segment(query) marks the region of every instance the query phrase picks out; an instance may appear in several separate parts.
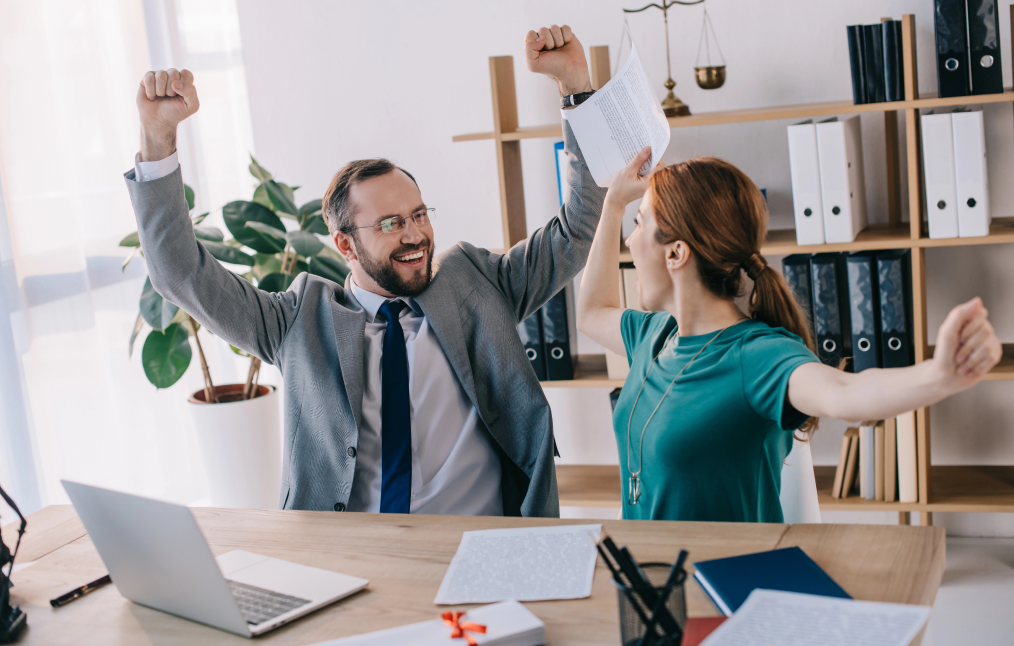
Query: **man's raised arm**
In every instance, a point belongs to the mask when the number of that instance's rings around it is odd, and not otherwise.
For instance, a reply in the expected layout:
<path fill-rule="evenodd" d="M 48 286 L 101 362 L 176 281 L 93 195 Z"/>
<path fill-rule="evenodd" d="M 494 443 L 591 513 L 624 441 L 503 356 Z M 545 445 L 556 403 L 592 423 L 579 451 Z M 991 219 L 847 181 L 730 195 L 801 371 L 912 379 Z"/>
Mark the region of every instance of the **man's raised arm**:
<path fill-rule="evenodd" d="M 557 216 L 526 240 L 520 242 L 503 255 L 491 254 L 479 267 L 499 285 L 512 304 L 519 321 L 526 318 L 566 285 L 585 265 L 601 212 L 606 189 L 597 186 L 592 178 L 568 123 L 564 120 L 563 131 L 569 166 L 563 179 L 567 183 L 566 199 Z M 579 99 L 592 90 L 587 62 L 582 44 L 566 25 L 554 26 L 527 33 L 525 40 L 526 65 L 530 71 L 548 76 L 556 82 L 561 97 L 577 95 Z"/>
<path fill-rule="evenodd" d="M 181 308 L 218 336 L 272 364 L 286 332 L 297 313 L 305 276 L 296 280 L 286 293 L 272 294 L 259 290 L 242 278 L 221 266 L 195 238 L 184 193 L 180 166 L 172 160 L 176 152 L 176 132 L 178 124 L 196 112 L 199 106 L 193 75 L 188 71 L 170 70 L 146 73 L 140 84 L 136 99 L 141 125 L 141 146 L 136 166 L 142 170 L 140 178 L 134 170 L 126 172 L 126 181 L 134 209 L 151 283 L 158 293 Z"/>

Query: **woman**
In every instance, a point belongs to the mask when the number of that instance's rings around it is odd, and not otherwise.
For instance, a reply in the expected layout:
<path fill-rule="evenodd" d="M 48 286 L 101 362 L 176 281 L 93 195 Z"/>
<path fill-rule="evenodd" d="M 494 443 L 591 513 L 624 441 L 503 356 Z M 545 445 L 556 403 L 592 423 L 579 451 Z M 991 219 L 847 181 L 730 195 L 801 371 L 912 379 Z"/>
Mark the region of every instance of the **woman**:
<path fill-rule="evenodd" d="M 977 383 L 1000 359 L 1001 347 L 978 297 L 952 310 L 940 329 L 934 358 L 911 367 L 848 373 L 823 365 L 811 351 L 812 341 L 802 313 L 779 272 L 769 267 L 759 251 L 767 233 L 767 214 L 764 197 L 748 177 L 732 165 L 717 159 L 696 159 L 639 176 L 637 171 L 651 156 L 646 148 L 614 179 L 608 191 L 582 283 L 578 308 L 579 329 L 602 345 L 629 358 L 631 369 L 613 415 L 622 472 L 624 519 L 650 519 L 781 522 L 780 472 L 796 431 L 811 432 L 820 416 L 856 421 L 887 418 L 931 404 Z M 638 273 L 639 312 L 620 308 L 618 274 L 621 221 L 626 205 L 642 196 L 635 229 L 626 241 Z M 754 282 L 746 314 L 733 302 L 744 287 L 744 274 Z"/>

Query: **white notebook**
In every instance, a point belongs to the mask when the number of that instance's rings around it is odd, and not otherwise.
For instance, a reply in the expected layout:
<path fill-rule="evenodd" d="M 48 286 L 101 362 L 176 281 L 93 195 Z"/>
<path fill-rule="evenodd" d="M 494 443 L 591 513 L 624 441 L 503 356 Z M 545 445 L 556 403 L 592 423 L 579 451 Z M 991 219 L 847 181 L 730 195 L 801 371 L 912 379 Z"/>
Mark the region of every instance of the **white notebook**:
<path fill-rule="evenodd" d="M 480 645 L 499 646 L 536 646 L 544 643 L 544 623 L 517 601 L 510 600 L 473 609 L 460 618 L 459 623 L 468 622 L 484 625 L 487 633 L 468 632 Z M 318 643 L 313 646 L 384 646 L 395 644 L 418 646 L 464 646 L 465 639 L 451 637 L 452 628 L 439 617 L 434 620 L 411 624 L 360 635 Z"/>

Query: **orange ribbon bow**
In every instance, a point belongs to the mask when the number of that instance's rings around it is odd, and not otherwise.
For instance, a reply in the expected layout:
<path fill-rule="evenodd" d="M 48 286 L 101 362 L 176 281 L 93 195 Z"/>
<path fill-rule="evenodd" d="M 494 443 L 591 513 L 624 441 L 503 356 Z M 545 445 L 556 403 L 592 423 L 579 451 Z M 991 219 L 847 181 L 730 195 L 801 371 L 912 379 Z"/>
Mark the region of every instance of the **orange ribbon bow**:
<path fill-rule="evenodd" d="M 478 642 L 470 635 L 466 631 L 481 633 L 486 633 L 486 626 L 469 622 L 460 623 L 460 618 L 466 613 L 446 611 L 441 616 L 445 623 L 452 628 L 451 638 L 464 638 L 469 646 L 477 646 Z"/>

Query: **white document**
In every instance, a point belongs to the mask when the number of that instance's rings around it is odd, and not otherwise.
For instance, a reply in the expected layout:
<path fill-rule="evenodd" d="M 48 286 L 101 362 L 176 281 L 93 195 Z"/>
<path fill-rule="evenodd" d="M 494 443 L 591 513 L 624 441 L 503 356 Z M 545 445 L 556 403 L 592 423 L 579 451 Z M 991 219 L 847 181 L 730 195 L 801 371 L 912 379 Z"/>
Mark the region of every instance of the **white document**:
<path fill-rule="evenodd" d="M 822 205 L 816 126 L 810 121 L 787 127 L 796 236 L 798 245 L 825 244 L 825 236 Z"/>
<path fill-rule="evenodd" d="M 816 124 L 822 204 L 824 223 L 824 237 L 827 243 L 846 243 L 854 241 L 859 233 L 867 227 L 867 218 L 861 131 L 859 116 L 857 115 L 843 121 L 829 120 Z"/>
<path fill-rule="evenodd" d="M 469 610 L 459 621 L 480 624 L 486 627 L 486 633 L 468 632 L 480 644 L 489 644 L 493 646 L 535 646 L 544 643 L 544 623 L 515 600 L 495 604 Z M 440 617 L 432 620 L 345 638 L 318 643 L 313 646 L 389 646 L 393 644 L 417 646 L 462 646 L 465 642 L 463 638 L 451 639 L 451 629 Z"/>
<path fill-rule="evenodd" d="M 975 237 L 988 235 L 991 221 L 983 114 L 980 110 L 969 112 L 956 112 L 951 114 L 955 171 L 956 202 L 959 237 Z"/>
<path fill-rule="evenodd" d="M 593 178 L 600 187 L 608 187 L 615 175 L 632 161 L 645 146 L 651 146 L 652 156 L 641 170 L 644 175 L 659 162 L 670 140 L 670 128 L 659 101 L 650 88 L 650 84 L 639 61 L 636 47 L 632 46 L 628 60 L 615 76 L 590 98 L 576 108 L 562 111 L 563 116 L 570 124 Z"/>
<path fill-rule="evenodd" d="M 921 116 L 921 124 L 926 206 L 930 238 L 953 238 L 959 236 L 956 200 L 955 173 L 951 114 L 927 114 Z"/>
<path fill-rule="evenodd" d="M 485 530 L 464 532 L 461 542 L 440 586 L 435 603 L 441 605 L 472 603 L 488 603 L 511 599 L 526 601 L 584 598 L 590 596 L 597 553 L 594 543 L 602 529 L 600 524 Z"/>
<path fill-rule="evenodd" d="M 754 591 L 732 617 L 723 623 L 702 642 L 701 646 L 878 646 L 909 646 L 929 617 L 930 607 L 925 606 L 861 601 L 795 593 L 759 589 Z"/>

